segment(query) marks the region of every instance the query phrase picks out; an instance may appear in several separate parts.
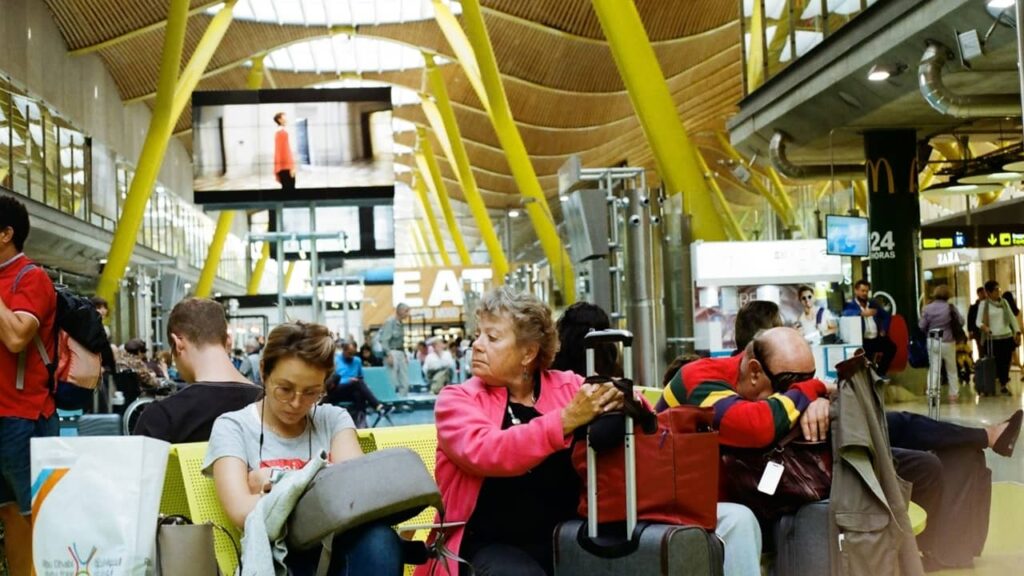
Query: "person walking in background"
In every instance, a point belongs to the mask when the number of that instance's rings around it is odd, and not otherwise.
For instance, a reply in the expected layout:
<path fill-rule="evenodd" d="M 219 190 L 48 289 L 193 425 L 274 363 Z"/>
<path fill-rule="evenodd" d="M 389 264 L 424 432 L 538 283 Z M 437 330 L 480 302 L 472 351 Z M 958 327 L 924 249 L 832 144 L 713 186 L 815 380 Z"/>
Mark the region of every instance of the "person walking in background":
<path fill-rule="evenodd" d="M 967 329 L 970 340 L 976 344 L 979 357 L 984 356 L 980 334 L 976 326 L 977 322 L 977 317 L 980 304 L 985 301 L 987 297 L 984 286 L 981 286 L 976 289 L 976 301 L 972 303 L 968 310 L 967 321 Z"/>
<path fill-rule="evenodd" d="M 976 323 L 978 329 L 982 336 L 986 352 L 990 341 L 996 364 L 996 373 L 1001 385 L 1001 393 L 1009 395 L 1009 369 L 1013 351 L 1021 343 L 1021 329 L 1007 301 L 1000 296 L 999 282 L 990 279 L 984 286 L 988 297 L 979 307 Z"/>
<path fill-rule="evenodd" d="M 854 288 L 854 298 L 845 305 L 843 311 L 843 316 L 860 316 L 862 329 L 862 346 L 869 359 L 873 361 L 877 354 L 882 355 L 877 362 L 878 374 L 884 378 L 896 353 L 896 346 L 887 336 L 891 315 L 875 301 L 869 298 L 871 283 L 862 279 L 856 282 Z"/>
<path fill-rule="evenodd" d="M 275 178 L 281 185 L 282 190 L 290 191 L 295 189 L 295 178 L 296 174 L 294 158 L 290 143 L 290 136 L 286 128 L 287 118 L 285 112 L 278 112 L 274 117 L 274 121 L 279 127 L 275 135 L 274 156 L 274 168 Z"/>
<path fill-rule="evenodd" d="M 940 369 L 945 371 L 948 384 L 948 398 L 950 402 L 956 402 L 959 397 L 959 378 L 957 372 L 956 343 L 954 324 L 962 327 L 964 320 L 954 305 L 948 301 L 951 295 L 948 285 L 940 285 L 935 288 L 932 295 L 933 301 L 924 307 L 919 322 L 919 328 L 927 335 L 930 330 L 942 330 L 941 357 L 941 364 Z"/>
<path fill-rule="evenodd" d="M 409 384 L 408 379 L 408 359 L 404 351 L 405 335 L 404 320 L 410 315 L 410 307 L 404 303 L 399 303 L 395 310 L 395 314 L 387 319 L 382 326 L 379 333 L 380 341 L 385 351 L 384 363 L 387 368 L 393 384 L 399 396 L 404 397 L 408 395 Z"/>
<path fill-rule="evenodd" d="M 1008 304 L 1015 318 L 1016 318 L 1018 327 L 1024 326 L 1022 322 L 1021 311 L 1012 292 L 1010 290 L 1003 293 L 1002 297 Z M 1014 348 L 1012 356 L 1012 365 L 1024 367 L 1024 357 L 1021 356 L 1019 342 Z"/>

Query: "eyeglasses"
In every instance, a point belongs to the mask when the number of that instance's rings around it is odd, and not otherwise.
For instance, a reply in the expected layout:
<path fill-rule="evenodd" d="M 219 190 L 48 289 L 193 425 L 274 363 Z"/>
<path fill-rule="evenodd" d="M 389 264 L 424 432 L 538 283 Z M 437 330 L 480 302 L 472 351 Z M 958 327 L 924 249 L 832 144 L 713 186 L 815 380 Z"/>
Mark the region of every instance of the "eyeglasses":
<path fill-rule="evenodd" d="M 813 301 L 814 299 L 813 295 L 809 294 L 802 296 L 799 298 L 804 301 Z"/>
<path fill-rule="evenodd" d="M 777 393 L 783 393 L 789 389 L 794 384 L 812 379 L 816 376 L 816 371 L 802 372 L 797 372 L 787 371 L 774 374 L 769 370 L 763 356 L 760 344 L 755 340 L 753 348 L 754 355 L 754 359 L 758 361 L 766 377 L 771 384 L 773 391 Z"/>
<path fill-rule="evenodd" d="M 276 401 L 286 404 L 290 404 L 298 395 L 302 404 L 313 404 L 317 402 L 325 396 L 323 389 L 318 389 L 306 390 L 298 394 L 294 388 L 284 386 L 272 385 L 272 395 Z"/>

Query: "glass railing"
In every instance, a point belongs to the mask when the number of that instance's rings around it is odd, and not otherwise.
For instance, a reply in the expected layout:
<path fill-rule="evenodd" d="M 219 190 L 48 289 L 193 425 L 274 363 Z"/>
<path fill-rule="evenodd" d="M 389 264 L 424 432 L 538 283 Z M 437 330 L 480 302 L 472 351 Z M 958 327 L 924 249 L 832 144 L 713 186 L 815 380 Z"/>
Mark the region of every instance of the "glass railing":
<path fill-rule="evenodd" d="M 744 95 L 750 94 L 765 82 L 785 69 L 788 65 L 808 52 L 878 0 L 740 0 L 741 39 L 743 52 Z"/>
<path fill-rule="evenodd" d="M 108 190 L 93 182 L 93 140 L 45 103 L 22 90 L 0 73 L 0 186 L 102 229 L 114 232 L 134 173 L 134 166 L 122 158 L 117 157 L 112 189 Z M 147 206 L 136 242 L 172 258 L 182 258 L 187 265 L 199 269 L 203 267 L 216 225 L 212 218 L 158 182 Z M 245 285 L 247 273 L 244 242 L 232 233 L 227 240 L 217 275 L 221 278 Z"/>

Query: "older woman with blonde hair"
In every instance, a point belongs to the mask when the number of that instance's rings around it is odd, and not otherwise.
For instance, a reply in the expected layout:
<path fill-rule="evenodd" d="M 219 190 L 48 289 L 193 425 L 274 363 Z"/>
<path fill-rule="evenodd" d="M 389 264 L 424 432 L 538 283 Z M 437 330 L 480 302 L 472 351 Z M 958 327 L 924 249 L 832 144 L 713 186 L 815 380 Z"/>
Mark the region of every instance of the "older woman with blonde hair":
<path fill-rule="evenodd" d="M 573 432 L 603 413 L 622 407 L 622 394 L 610 385 L 583 384 L 583 378 L 573 373 L 548 369 L 558 349 L 558 337 L 549 308 L 534 296 L 502 286 L 484 295 L 477 309 L 478 332 L 472 346 L 471 378 L 462 384 L 443 388 L 435 405 L 438 440 L 436 476 L 443 497 L 447 521 L 466 523 L 449 531 L 447 547 L 469 562 L 478 576 L 517 575 L 551 575 L 553 530 L 559 522 L 575 517 L 581 484 L 571 464 L 569 449 Z M 418 569 L 417 574 L 424 575 L 446 570 L 430 563 Z M 455 561 L 448 560 L 447 574 L 460 574 Z"/>
<path fill-rule="evenodd" d="M 949 302 L 951 294 L 948 285 L 938 285 L 932 292 L 933 301 L 923 308 L 919 322 L 919 327 L 926 336 L 930 330 L 942 330 L 942 342 L 941 346 L 942 368 L 945 372 L 949 386 L 948 391 L 949 402 L 957 402 L 959 395 L 959 380 L 957 367 L 956 350 L 957 343 L 953 333 L 954 322 L 962 328 L 964 319 L 957 309 L 955 305 Z"/>

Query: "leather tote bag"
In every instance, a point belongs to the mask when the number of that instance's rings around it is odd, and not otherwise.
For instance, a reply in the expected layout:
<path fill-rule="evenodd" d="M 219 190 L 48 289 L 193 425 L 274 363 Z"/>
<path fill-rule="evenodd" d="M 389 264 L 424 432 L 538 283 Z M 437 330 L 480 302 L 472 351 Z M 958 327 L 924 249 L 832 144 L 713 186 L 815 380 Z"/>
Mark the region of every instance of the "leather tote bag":
<path fill-rule="evenodd" d="M 770 521 L 780 516 L 793 513 L 804 504 L 827 499 L 830 495 L 832 471 L 832 454 L 830 441 L 812 443 L 798 440 L 802 432 L 801 426 L 795 426 L 787 435 L 769 449 L 740 449 L 730 448 L 722 450 L 722 491 L 724 500 L 745 505 L 762 521 Z M 773 496 L 759 491 L 758 486 L 767 466 L 772 461 L 783 465 L 783 471 Z"/>

